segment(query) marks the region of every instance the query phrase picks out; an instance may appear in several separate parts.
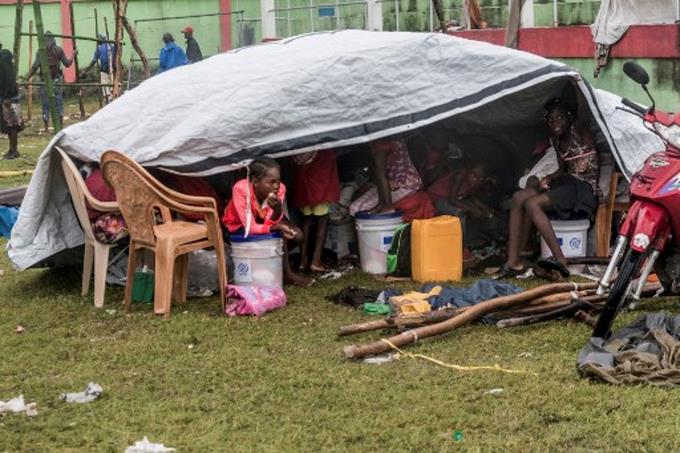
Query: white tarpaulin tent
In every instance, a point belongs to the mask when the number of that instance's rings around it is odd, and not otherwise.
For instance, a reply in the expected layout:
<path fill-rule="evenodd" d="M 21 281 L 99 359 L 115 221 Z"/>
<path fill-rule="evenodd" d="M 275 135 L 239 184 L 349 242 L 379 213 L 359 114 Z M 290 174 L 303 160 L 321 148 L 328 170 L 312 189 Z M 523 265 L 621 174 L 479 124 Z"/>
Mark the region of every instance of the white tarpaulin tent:
<path fill-rule="evenodd" d="M 149 79 L 81 123 L 70 126 L 56 136 L 39 158 L 8 247 L 9 256 L 19 269 L 26 269 L 61 251 L 82 244 L 82 236 L 53 145 L 58 144 L 72 156 L 84 161 L 96 161 L 107 148 L 121 150 L 142 164 L 191 175 L 209 175 L 236 168 L 259 155 L 284 156 L 315 148 L 335 148 L 369 141 L 446 119 L 463 121 L 457 125 L 478 134 L 505 134 L 508 152 L 527 154 L 526 145 L 536 137 L 528 132 L 540 125 L 539 116 L 544 102 L 571 82 L 582 100 L 582 107 L 606 148 L 611 149 L 624 172 L 629 176 L 648 154 L 659 148 L 659 141 L 641 125 L 638 119 L 615 109 L 621 99 L 610 94 L 592 90 L 577 72 L 565 65 L 524 52 L 440 34 L 344 31 L 310 34 L 217 55 L 198 64 L 178 68 Z"/>

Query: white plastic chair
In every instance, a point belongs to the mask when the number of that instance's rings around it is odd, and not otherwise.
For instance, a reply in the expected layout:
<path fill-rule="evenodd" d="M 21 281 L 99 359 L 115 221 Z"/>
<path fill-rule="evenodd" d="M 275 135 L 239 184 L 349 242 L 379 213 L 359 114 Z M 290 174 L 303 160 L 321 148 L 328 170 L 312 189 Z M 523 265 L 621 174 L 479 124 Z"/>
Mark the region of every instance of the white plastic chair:
<path fill-rule="evenodd" d="M 85 248 L 83 264 L 82 285 L 81 296 L 87 296 L 90 286 L 90 281 L 94 264 L 94 305 L 99 308 L 103 307 L 104 302 L 107 270 L 111 245 L 102 243 L 96 240 L 87 211 L 87 203 L 93 209 L 103 212 L 120 212 L 117 202 L 101 202 L 94 198 L 89 191 L 78 170 L 68 155 L 60 147 L 55 147 L 61 156 L 64 175 L 71 195 L 77 216 L 85 236 Z"/>

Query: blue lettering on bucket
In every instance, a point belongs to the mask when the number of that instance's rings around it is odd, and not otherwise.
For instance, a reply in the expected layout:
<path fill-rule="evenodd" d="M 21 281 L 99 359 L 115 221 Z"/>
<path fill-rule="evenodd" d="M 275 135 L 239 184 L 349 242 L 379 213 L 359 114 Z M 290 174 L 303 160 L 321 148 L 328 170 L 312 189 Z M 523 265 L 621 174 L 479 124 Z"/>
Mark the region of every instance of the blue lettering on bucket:
<path fill-rule="evenodd" d="M 563 244 L 563 239 L 562 237 L 558 237 L 557 240 L 558 240 L 558 244 L 561 248 Z"/>

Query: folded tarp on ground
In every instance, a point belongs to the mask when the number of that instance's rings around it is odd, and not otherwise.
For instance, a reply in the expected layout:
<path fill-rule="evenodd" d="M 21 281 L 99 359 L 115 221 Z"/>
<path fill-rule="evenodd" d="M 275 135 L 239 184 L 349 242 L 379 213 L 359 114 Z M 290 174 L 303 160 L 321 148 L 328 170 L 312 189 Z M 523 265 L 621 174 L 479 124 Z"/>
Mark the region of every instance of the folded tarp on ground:
<path fill-rule="evenodd" d="M 645 315 L 614 334 L 606 342 L 601 338 L 591 338 L 580 352 L 578 358 L 578 368 L 584 376 L 614 384 L 638 384 L 645 383 L 661 386 L 680 386 L 680 315 L 674 317 L 666 312 L 659 312 Z"/>
<path fill-rule="evenodd" d="M 276 42 L 239 49 L 159 74 L 126 93 L 83 122 L 71 126 L 58 133 L 39 158 L 8 247 L 9 256 L 19 270 L 28 268 L 63 250 L 82 245 L 83 236 L 74 213 L 54 145 L 59 145 L 71 156 L 86 161 L 96 161 L 107 148 L 122 151 L 143 165 L 190 175 L 208 175 L 234 169 L 261 155 L 285 156 L 320 148 L 335 148 L 362 143 L 425 126 L 444 119 L 456 120 L 454 128 L 483 138 L 492 135 L 502 141 L 502 149 L 516 160 L 529 152 L 541 132 L 542 105 L 571 83 L 582 97 L 582 112 L 599 133 L 602 146 L 612 151 L 625 174 L 630 176 L 649 154 L 661 148 L 660 141 L 633 116 L 616 110 L 621 98 L 591 88 L 578 72 L 563 64 L 528 53 L 442 34 L 346 30 L 303 35 Z"/>

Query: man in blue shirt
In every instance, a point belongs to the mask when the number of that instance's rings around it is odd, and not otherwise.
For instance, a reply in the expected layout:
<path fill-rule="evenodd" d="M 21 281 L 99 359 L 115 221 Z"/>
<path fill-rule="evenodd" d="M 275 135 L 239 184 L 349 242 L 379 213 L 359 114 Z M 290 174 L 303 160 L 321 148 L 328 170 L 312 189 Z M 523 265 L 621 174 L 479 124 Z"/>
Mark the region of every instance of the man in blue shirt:
<path fill-rule="evenodd" d="M 93 58 L 89 66 L 82 71 L 79 77 L 84 78 L 89 71 L 98 63 L 100 72 L 100 82 L 103 86 L 101 87 L 102 93 L 107 103 L 111 100 L 113 72 L 111 68 L 115 67 L 114 61 L 115 57 L 115 47 L 110 44 L 102 34 L 97 36 L 98 39 L 96 49 L 94 53 Z"/>
<path fill-rule="evenodd" d="M 160 63 L 160 68 L 159 72 L 163 72 L 179 66 L 185 65 L 189 62 L 183 49 L 175 43 L 173 36 L 169 33 L 164 33 L 162 39 L 165 44 L 163 48 L 161 48 L 159 57 Z"/>

